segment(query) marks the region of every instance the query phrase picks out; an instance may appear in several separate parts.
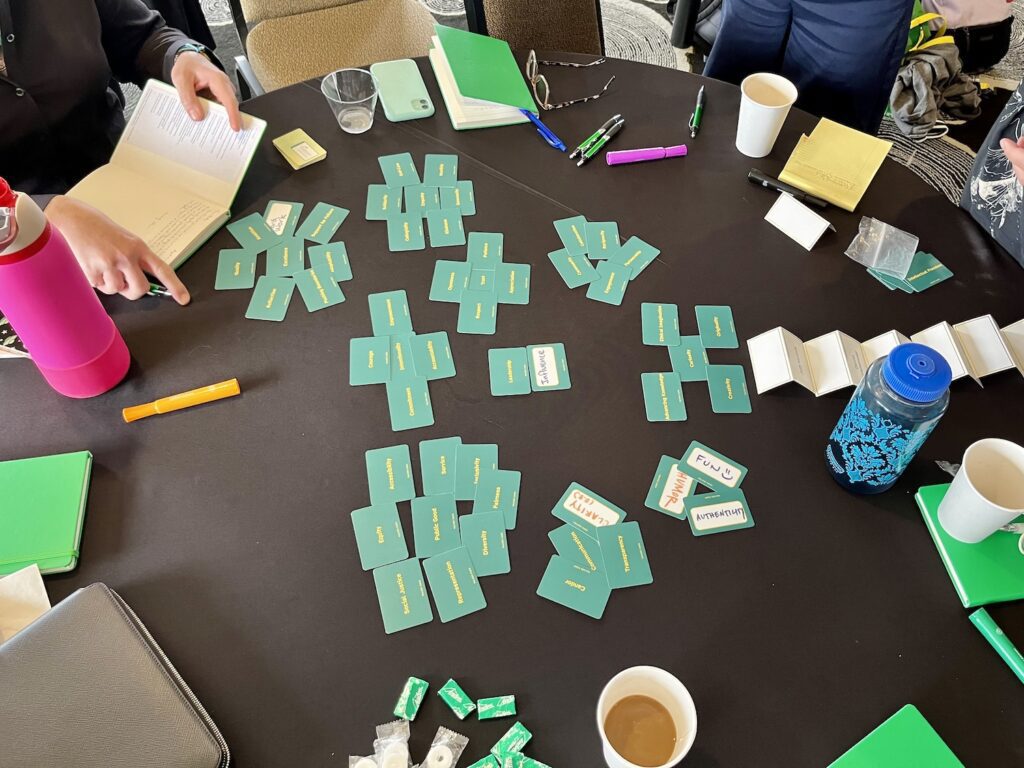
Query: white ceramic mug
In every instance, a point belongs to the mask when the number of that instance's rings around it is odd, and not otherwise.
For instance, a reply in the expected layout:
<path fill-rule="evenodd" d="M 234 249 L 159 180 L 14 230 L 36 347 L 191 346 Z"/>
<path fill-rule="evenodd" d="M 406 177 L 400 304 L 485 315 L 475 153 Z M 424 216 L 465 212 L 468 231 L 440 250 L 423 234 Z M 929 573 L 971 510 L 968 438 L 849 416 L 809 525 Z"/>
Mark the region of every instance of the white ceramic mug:
<path fill-rule="evenodd" d="M 695 740 L 697 729 L 697 718 L 695 706 L 690 694 L 683 684 L 669 672 L 653 666 L 636 666 L 624 670 L 613 677 L 607 684 L 600 695 L 597 707 L 597 725 L 602 742 L 605 761 L 609 768 L 642 768 L 621 757 L 609 743 L 605 730 L 605 722 L 610 711 L 615 704 L 629 696 L 640 695 L 649 697 L 661 703 L 672 716 L 676 731 L 676 745 L 670 759 L 658 768 L 670 768 L 677 765 L 690 750 Z"/>
<path fill-rule="evenodd" d="M 965 450 L 961 466 L 939 507 L 938 518 L 943 529 L 953 538 L 966 543 L 980 542 L 1024 513 L 1024 447 L 1003 439 L 989 438 L 974 443 Z"/>
<path fill-rule="evenodd" d="M 755 73 L 745 78 L 741 84 L 741 97 L 736 142 L 736 147 L 742 154 L 755 158 L 765 157 L 771 152 L 787 116 L 798 95 L 797 87 L 787 79 L 779 75 L 768 73 Z"/>

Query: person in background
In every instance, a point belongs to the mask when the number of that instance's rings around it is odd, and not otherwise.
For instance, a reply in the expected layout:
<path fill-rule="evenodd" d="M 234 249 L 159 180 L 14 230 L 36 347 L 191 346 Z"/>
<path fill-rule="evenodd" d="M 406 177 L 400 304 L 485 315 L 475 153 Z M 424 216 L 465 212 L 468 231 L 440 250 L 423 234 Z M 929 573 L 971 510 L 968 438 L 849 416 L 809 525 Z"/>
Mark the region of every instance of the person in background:
<path fill-rule="evenodd" d="M 914 0 L 724 0 L 721 26 L 703 74 L 738 85 L 747 75 L 760 71 L 779 73 L 793 82 L 799 90 L 798 107 L 873 135 L 878 131 L 907 42 Z"/>
<path fill-rule="evenodd" d="M 118 82 L 134 82 L 141 86 L 149 77 L 173 83 L 187 112 L 196 121 L 205 117 L 197 93 L 207 89 L 227 110 L 232 128 L 239 131 L 242 122 L 231 82 L 207 49 L 165 24 L 162 17 L 138 0 L 0 0 L 0 174 L 18 191 L 31 194 L 67 240 L 92 285 L 104 293 L 139 298 L 149 291 L 146 271 L 166 286 L 180 305 L 189 302 L 189 293 L 170 267 L 156 257 L 141 240 L 92 207 L 62 194 L 87 174 L 108 161 L 124 127 L 124 98 Z"/>

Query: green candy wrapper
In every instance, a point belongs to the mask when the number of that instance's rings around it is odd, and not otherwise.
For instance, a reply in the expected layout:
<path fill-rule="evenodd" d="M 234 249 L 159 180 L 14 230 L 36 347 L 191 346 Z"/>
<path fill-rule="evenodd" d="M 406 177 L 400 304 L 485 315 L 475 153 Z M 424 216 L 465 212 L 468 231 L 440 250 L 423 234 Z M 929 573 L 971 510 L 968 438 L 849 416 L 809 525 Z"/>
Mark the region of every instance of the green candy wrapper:
<path fill-rule="evenodd" d="M 471 699 L 461 688 L 456 681 L 450 679 L 439 690 L 437 695 L 443 700 L 457 717 L 462 720 L 475 710 L 476 706 Z"/>
<path fill-rule="evenodd" d="M 415 719 L 429 686 L 428 682 L 415 677 L 409 677 L 405 684 L 394 709 L 393 713 L 396 717 L 411 721 Z"/>

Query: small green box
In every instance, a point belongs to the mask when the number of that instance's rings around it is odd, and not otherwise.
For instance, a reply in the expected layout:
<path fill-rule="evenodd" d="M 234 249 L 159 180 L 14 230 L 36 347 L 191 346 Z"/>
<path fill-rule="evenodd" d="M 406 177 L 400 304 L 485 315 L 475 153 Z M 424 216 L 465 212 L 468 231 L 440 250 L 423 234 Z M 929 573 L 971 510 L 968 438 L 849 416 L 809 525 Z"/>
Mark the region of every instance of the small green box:
<path fill-rule="evenodd" d="M 476 707 L 472 700 L 453 679 L 449 679 L 442 688 L 438 690 L 438 695 L 449 707 L 457 717 L 461 720 L 465 719 Z"/>
<path fill-rule="evenodd" d="M 415 719 L 429 686 L 428 682 L 415 677 L 409 677 L 404 686 L 393 712 L 396 717 L 410 721 Z"/>
<path fill-rule="evenodd" d="M 494 719 L 516 715 L 516 704 L 514 695 L 503 696 L 480 699 L 476 702 L 478 718 L 480 720 Z"/>
<path fill-rule="evenodd" d="M 522 750 L 532 737 L 532 735 L 521 722 L 517 721 L 491 749 L 492 754 L 502 759 L 511 753 L 518 753 Z"/>

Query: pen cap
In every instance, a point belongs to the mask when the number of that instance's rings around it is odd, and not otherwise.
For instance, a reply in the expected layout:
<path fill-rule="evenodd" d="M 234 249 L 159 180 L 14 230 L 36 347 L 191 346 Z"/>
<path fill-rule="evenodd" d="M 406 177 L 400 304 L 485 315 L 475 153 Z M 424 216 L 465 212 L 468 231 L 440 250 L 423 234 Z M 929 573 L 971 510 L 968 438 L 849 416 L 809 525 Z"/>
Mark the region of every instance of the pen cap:
<path fill-rule="evenodd" d="M 665 152 L 665 157 L 679 157 L 686 156 L 688 152 L 686 145 L 680 145 L 676 146 L 666 147 Z"/>
<path fill-rule="evenodd" d="M 125 422 L 129 423 L 154 415 L 158 413 L 155 403 L 149 403 L 141 405 L 122 409 L 122 415 Z"/>

